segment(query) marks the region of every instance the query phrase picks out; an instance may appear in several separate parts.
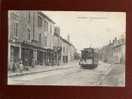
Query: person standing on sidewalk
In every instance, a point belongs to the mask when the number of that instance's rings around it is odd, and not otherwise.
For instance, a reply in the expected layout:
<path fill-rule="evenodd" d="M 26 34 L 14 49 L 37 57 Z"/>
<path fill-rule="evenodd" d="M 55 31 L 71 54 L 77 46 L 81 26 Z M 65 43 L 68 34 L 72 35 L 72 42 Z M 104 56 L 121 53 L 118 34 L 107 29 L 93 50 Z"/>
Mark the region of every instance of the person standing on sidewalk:
<path fill-rule="evenodd" d="M 17 71 L 17 63 L 13 62 L 12 66 L 13 64 L 12 68 L 12 71 L 15 72 Z"/>
<path fill-rule="evenodd" d="M 22 60 L 20 60 L 19 67 L 20 72 L 22 73 L 24 69 L 22 62 Z"/>

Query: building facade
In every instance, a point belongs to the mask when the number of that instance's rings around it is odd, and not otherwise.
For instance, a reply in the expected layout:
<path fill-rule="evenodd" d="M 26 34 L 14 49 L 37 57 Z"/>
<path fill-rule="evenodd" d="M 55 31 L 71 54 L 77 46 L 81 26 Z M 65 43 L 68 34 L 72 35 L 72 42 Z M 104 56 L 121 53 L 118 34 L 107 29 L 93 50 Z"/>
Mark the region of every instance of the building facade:
<path fill-rule="evenodd" d="M 44 50 L 39 50 L 37 53 L 37 63 L 40 65 L 52 65 L 53 63 L 53 39 L 52 41 L 54 34 L 53 36 L 54 32 L 54 26 L 55 22 L 53 21 L 44 14 L 45 13 L 40 12 L 36 12 L 36 16 L 35 14 L 36 19 L 34 19 L 35 23 L 34 29 L 35 27 L 35 33 L 38 34 L 37 36 L 39 43 L 40 41 L 40 47 Z"/>
<path fill-rule="evenodd" d="M 26 66 L 32 65 L 33 53 L 33 46 L 30 46 L 30 43 L 33 38 L 33 18 L 30 12 L 31 11 L 24 11 L 20 13 L 19 11 L 11 11 L 7 14 L 9 14 L 9 29 L 8 48 L 9 49 L 8 52 L 9 68 L 11 69 L 13 65 L 13 63 L 14 63 L 18 64 L 17 63 L 22 60 L 24 65 L 28 65 Z"/>
<path fill-rule="evenodd" d="M 43 13 L 39 11 L 29 11 L 25 10 L 27 11 L 9 11 L 8 15 L 9 23 L 9 27 L 8 46 L 8 64 L 9 69 L 12 69 L 14 65 L 12 64 L 19 64 L 20 60 L 26 69 L 26 67 L 33 67 L 39 65 L 45 66 L 52 65 L 58 65 L 62 63 L 67 63 L 68 61 L 68 56 L 71 61 L 70 57 L 73 57 L 74 51 L 74 46 L 66 40 L 60 36 L 60 28 L 55 26 L 55 22 Z"/>
<path fill-rule="evenodd" d="M 120 36 L 118 40 L 115 36 L 114 40 L 112 40 L 112 43 L 110 40 L 109 44 L 104 46 L 100 49 L 99 54 L 100 60 L 105 61 L 103 62 L 114 63 L 118 63 L 125 64 L 125 36 L 121 36 L 121 38 Z"/>
<path fill-rule="evenodd" d="M 53 44 L 54 54 L 54 64 L 56 65 L 60 65 L 61 63 L 62 47 L 62 42 L 60 34 L 60 28 L 56 26 L 54 30 L 55 30 L 54 33 L 54 37 L 53 42 L 54 40 Z"/>
<path fill-rule="evenodd" d="M 117 39 L 116 37 L 113 41 L 113 62 L 116 63 L 120 63 L 125 64 L 125 39 L 126 38 L 122 37 L 121 38 L 117 40 Z"/>
<path fill-rule="evenodd" d="M 69 42 L 67 42 L 69 41 L 63 38 L 61 38 L 62 42 L 62 48 L 61 61 L 63 63 L 67 63 L 74 60 L 76 58 L 74 56 L 76 52 L 76 48 L 73 46 L 75 45 L 73 45 Z"/>

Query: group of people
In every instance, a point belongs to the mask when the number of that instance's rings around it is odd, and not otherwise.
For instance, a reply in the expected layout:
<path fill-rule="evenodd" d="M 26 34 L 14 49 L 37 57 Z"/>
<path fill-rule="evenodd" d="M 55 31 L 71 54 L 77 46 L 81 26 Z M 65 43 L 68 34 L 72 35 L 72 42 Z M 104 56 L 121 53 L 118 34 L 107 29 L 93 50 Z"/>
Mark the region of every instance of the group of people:
<path fill-rule="evenodd" d="M 13 63 L 12 66 L 11 70 L 14 72 L 18 72 L 16 71 L 20 72 L 23 72 L 24 70 L 25 69 L 23 63 L 22 65 L 22 60 L 20 60 L 16 63 Z"/>

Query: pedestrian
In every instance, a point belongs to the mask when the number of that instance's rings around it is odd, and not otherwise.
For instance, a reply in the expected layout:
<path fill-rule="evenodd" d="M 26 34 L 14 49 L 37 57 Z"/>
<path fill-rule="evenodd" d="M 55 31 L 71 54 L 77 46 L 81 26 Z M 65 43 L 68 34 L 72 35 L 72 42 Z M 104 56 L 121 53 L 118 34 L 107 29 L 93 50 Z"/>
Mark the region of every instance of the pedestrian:
<path fill-rule="evenodd" d="M 12 71 L 15 72 L 17 71 L 17 66 L 15 62 L 13 62 Z"/>
<path fill-rule="evenodd" d="M 20 60 L 19 67 L 20 72 L 22 73 L 24 69 L 22 62 L 22 60 Z"/>

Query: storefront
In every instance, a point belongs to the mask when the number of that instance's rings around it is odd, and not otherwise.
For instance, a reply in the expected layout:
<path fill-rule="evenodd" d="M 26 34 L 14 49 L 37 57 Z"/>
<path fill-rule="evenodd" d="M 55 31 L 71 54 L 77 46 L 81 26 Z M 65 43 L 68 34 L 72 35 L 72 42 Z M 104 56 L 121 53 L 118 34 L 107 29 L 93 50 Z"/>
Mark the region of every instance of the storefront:
<path fill-rule="evenodd" d="M 59 47 L 54 47 L 54 55 L 53 53 L 54 60 L 53 58 L 54 65 L 59 65 L 61 62 L 61 48 Z"/>
<path fill-rule="evenodd" d="M 11 70 L 12 70 L 13 66 L 13 64 L 18 64 L 20 59 L 21 59 L 21 47 L 20 43 L 16 42 L 18 43 L 14 42 L 9 42 L 8 47 L 8 69 Z"/>
<path fill-rule="evenodd" d="M 33 66 L 34 64 L 34 58 L 33 60 L 34 56 L 34 47 L 31 45 L 27 43 L 22 43 L 21 46 L 21 56 L 22 62 L 24 66 Z"/>
<path fill-rule="evenodd" d="M 37 64 L 39 65 L 43 65 L 44 61 L 43 63 L 44 59 L 44 55 L 43 51 L 39 50 L 37 52 Z"/>
<path fill-rule="evenodd" d="M 53 65 L 54 65 L 54 51 L 51 49 L 47 49 L 46 54 L 46 65 L 50 65 L 48 66 Z"/>
<path fill-rule="evenodd" d="M 59 56 L 57 51 L 55 54 L 54 50 L 50 49 L 45 49 L 38 46 L 37 46 L 30 44 L 23 42 L 25 43 L 14 44 L 10 44 L 9 57 L 9 67 L 10 69 L 12 65 L 11 64 L 15 63 L 19 63 L 20 60 L 22 60 L 22 64 L 26 67 L 27 66 L 31 66 L 31 67 L 39 65 L 47 66 L 51 66 L 57 64 L 58 62 L 58 60 Z"/>
<path fill-rule="evenodd" d="M 12 56 L 10 56 L 11 58 L 9 59 L 15 63 L 18 62 L 19 58 L 19 50 L 20 48 L 19 47 L 11 46 L 10 49 L 11 47 L 10 51 L 11 51 L 10 55 Z"/>
<path fill-rule="evenodd" d="M 68 56 L 63 56 L 63 63 L 68 63 Z"/>
<path fill-rule="evenodd" d="M 24 66 L 32 66 L 33 62 L 33 49 L 27 48 L 22 48 L 22 61 Z"/>

